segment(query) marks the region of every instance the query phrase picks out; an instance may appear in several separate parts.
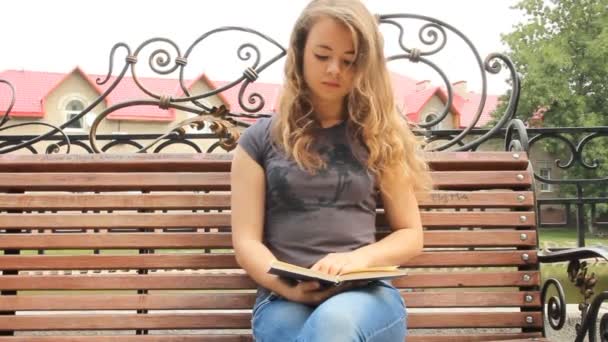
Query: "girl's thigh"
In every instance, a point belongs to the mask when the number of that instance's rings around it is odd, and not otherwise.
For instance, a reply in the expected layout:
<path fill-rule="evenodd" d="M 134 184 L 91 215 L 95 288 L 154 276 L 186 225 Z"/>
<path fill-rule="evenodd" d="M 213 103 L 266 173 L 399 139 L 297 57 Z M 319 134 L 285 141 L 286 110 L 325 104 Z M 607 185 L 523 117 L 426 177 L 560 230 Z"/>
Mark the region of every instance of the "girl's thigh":
<path fill-rule="evenodd" d="M 306 321 L 315 308 L 306 305 L 288 301 L 272 292 L 257 299 L 253 309 L 252 324 L 253 334 L 256 342 L 294 341 L 300 332 Z"/>
<path fill-rule="evenodd" d="M 307 320 L 299 336 L 297 341 L 385 341 L 389 342 L 394 341 L 404 342 L 406 334 L 406 308 L 400 293 L 390 283 L 382 281 L 376 281 L 364 287 L 347 291 L 336 295 L 327 300 L 317 307 Z"/>

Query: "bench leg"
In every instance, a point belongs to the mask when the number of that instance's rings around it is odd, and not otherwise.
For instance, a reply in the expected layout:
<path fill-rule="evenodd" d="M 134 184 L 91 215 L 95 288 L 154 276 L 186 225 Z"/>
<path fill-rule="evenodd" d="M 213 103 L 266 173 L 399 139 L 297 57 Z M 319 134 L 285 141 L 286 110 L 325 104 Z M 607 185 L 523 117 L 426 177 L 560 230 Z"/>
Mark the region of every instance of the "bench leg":
<path fill-rule="evenodd" d="M 17 295 L 17 291 L 13 290 L 3 290 L 5 291 L 0 291 L 0 295 L 3 296 Z M 7 276 L 12 275 L 18 275 L 18 270 L 2 270 L 2 274 Z M 5 250 L 3 255 L 20 255 L 20 250 Z M 14 331 L 0 331 L 0 336 L 14 336 Z M 0 315 L 14 315 L 17 313 L 14 311 L 0 311 Z"/>

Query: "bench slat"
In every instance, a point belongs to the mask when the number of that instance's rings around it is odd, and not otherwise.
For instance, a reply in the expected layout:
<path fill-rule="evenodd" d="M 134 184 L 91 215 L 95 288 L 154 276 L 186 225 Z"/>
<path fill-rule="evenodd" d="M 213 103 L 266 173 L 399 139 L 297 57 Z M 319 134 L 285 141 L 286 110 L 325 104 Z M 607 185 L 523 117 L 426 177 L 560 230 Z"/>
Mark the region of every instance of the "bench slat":
<path fill-rule="evenodd" d="M 492 231 L 425 231 L 424 236 L 424 243 L 425 247 L 463 247 L 467 246 L 476 247 L 500 247 L 515 246 L 520 247 L 527 246 L 536 247 L 537 239 L 536 231 L 532 230 L 494 230 Z"/>
<path fill-rule="evenodd" d="M 207 227 L 220 228 L 230 228 L 230 213 L 196 213 L 61 213 L 51 214 L 47 213 L 39 214 L 0 214 L 0 229 L 12 230 L 17 229 L 70 229 L 93 228 L 203 228 Z M 480 211 L 476 212 L 462 211 L 443 211 L 439 212 L 420 212 L 423 225 L 430 228 L 467 226 L 472 227 L 529 227 L 535 225 L 535 213 L 531 211 L 505 212 Z M 382 213 L 378 213 L 376 219 L 376 225 L 387 226 L 386 216 Z"/>
<path fill-rule="evenodd" d="M 200 329 L 208 328 L 221 329 L 246 329 L 250 327 L 251 313 L 209 313 L 179 314 L 147 314 L 143 315 L 127 314 L 120 314 L 74 315 L 64 314 L 40 316 L 36 315 L 24 315 L 0 317 L 0 330 L 83 330 L 116 329 Z M 541 312 L 495 312 L 423 313 L 413 312 L 408 315 L 408 327 L 412 329 L 421 328 L 490 328 L 541 327 Z M 533 323 L 526 323 L 526 317 L 533 317 Z"/>
<path fill-rule="evenodd" d="M 529 173 L 521 171 L 446 171 L 444 172 L 431 172 L 432 179 L 436 188 L 444 190 L 471 190 L 482 189 L 503 188 L 530 189 L 532 178 Z M 480 182 L 481 178 L 485 181 Z"/>
<path fill-rule="evenodd" d="M 0 316 L 0 331 L 5 330 L 21 331 L 26 330 L 88 330 L 121 329 L 202 329 L 206 328 L 227 329 L 246 329 L 250 327 L 251 313 L 198 313 L 196 314 L 148 314 L 144 315 L 126 314 L 93 314 L 71 315 L 67 314 L 47 315 L 42 316 L 36 315 Z"/>
<path fill-rule="evenodd" d="M 74 228 L 78 229 L 83 228 L 193 228 L 216 227 L 230 227 L 230 213 L 131 213 L 127 214 L 119 213 L 103 213 L 99 214 L 87 213 L 83 214 L 77 213 L 63 213 L 51 214 L 45 213 L 43 214 L 4 214 L 0 215 L 0 229 L 69 229 Z"/>
<path fill-rule="evenodd" d="M 117 210 L 121 209 L 172 210 L 221 209 L 230 209 L 230 194 L 195 194 L 191 193 L 157 194 L 63 194 L 29 193 L 27 194 L 0 194 L 0 210 L 21 210 L 25 208 L 29 210 Z M 416 194 L 420 208 L 530 208 L 533 204 L 533 193 L 529 191 L 505 191 L 483 192 L 451 191 L 433 191 L 427 194 Z M 523 200 L 519 200 L 518 196 L 523 196 Z"/>
<path fill-rule="evenodd" d="M 68 234 L 52 233 L 22 234 L 3 234 L 0 240 L 0 249 L 106 249 L 175 248 L 179 249 L 196 248 L 232 248 L 231 233 L 164 233 L 72 233 Z M 426 247 L 531 247 L 536 246 L 536 231 L 532 230 L 456 231 L 424 231 L 424 243 Z M 378 240 L 384 237 L 389 233 L 380 231 L 377 235 Z"/>
<path fill-rule="evenodd" d="M 146 295 L 110 294 L 100 295 L 42 295 L 20 296 L 0 296 L 0 306 L 5 311 L 24 310 L 146 310 L 230 309 L 251 309 L 255 301 L 255 293 L 214 293 L 192 294 L 159 294 L 153 293 Z M 539 291 L 521 292 L 410 292 L 402 293 L 408 308 L 475 307 L 540 307 L 540 295 Z M 527 295 L 532 296 L 532 302 L 524 300 Z"/>
<path fill-rule="evenodd" d="M 162 171 L 168 171 L 229 172 L 232 155 L 224 153 L 212 154 L 187 154 L 172 153 L 168 154 L 82 154 L 60 155 L 0 155 L 0 162 L 3 166 L 0 172 L 68 172 L 72 171 L 95 172 L 110 172 L 123 171 L 127 172 Z M 527 168 L 529 159 L 525 152 L 514 152 L 493 151 L 489 152 L 478 151 L 474 152 L 423 152 L 424 159 L 428 161 L 431 168 L 435 170 L 452 170 L 456 169 L 465 170 L 523 170 Z M 513 157 L 517 154 L 518 158 Z"/>
<path fill-rule="evenodd" d="M 112 269 L 195 269 L 238 268 L 234 254 L 159 254 L 125 255 L 73 255 L 69 256 L 51 255 L 27 255 L 21 256 L 6 255 L 0 256 L 0 264 L 3 270 L 64 270 L 68 269 L 81 270 Z M 498 251 L 470 251 L 426 252 L 410 260 L 403 266 L 416 267 L 466 267 L 489 266 L 520 266 L 537 263 L 536 250 L 524 251 L 515 250 L 503 251 Z M 524 255 L 528 257 L 524 261 Z"/>
<path fill-rule="evenodd" d="M 229 190 L 229 172 L 207 172 L 203 173 L 185 172 L 162 173 L 158 172 L 143 173 L 139 172 L 117 173 L 85 173 L 81 172 L 69 173 L 39 173 L 0 173 L 0 190 L 27 191 L 111 191 L 138 190 L 163 191 Z M 509 188 L 526 189 L 530 187 L 532 178 L 529 173 L 521 171 L 447 171 L 443 172 L 430 172 L 437 189 L 470 189 Z M 484 182 L 479 181 L 484 178 Z"/>
<path fill-rule="evenodd" d="M 0 290 L 123 290 L 146 289 L 168 290 L 179 289 L 251 289 L 256 287 L 255 283 L 245 274 L 156 274 L 140 275 L 94 274 L 89 275 L 7 275 L 0 277 Z M 535 271 L 473 272 L 453 271 L 448 278 L 443 272 L 431 273 L 412 273 L 406 277 L 394 280 L 393 284 L 398 287 L 405 288 L 482 287 L 532 287 L 540 285 L 540 273 Z"/>
<path fill-rule="evenodd" d="M 171 191 L 188 190 L 192 191 L 199 190 L 229 190 L 229 173 L 223 172 L 209 172 L 201 173 L 187 172 L 165 173 L 158 172 L 146 173 L 129 172 L 125 173 L 86 173 L 82 172 L 68 173 L 27 173 L 0 173 L 0 189 L 5 190 L 42 191 L 94 191 L 141 190 L 158 190 Z"/>
<path fill-rule="evenodd" d="M 200 172 L 229 172 L 232 158 L 231 154 L 221 153 L 216 154 L 182 153 L 145 154 L 132 153 L 123 154 L 54 154 L 26 155 L 8 154 L 0 155 L 0 162 L 3 166 L 0 172 L 115 172 L 119 171 L 126 172 L 141 172 L 146 171 L 159 172 L 163 171 Z"/>
<path fill-rule="evenodd" d="M 235 335 L 222 335 L 206 334 L 204 335 L 140 335 L 136 336 L 132 335 L 111 335 L 89 336 L 26 336 L 4 337 L 0 336 L 0 342 L 105 342 L 109 341 L 122 342 L 253 342 L 252 335 L 233 334 Z M 464 341 L 473 342 L 496 341 L 527 341 L 523 339 L 533 339 L 537 342 L 546 342 L 541 333 L 508 333 L 480 334 L 472 335 L 468 334 L 448 335 L 417 335 L 415 330 L 407 336 L 407 342 L 459 342 Z"/>
<path fill-rule="evenodd" d="M 540 284 L 540 272 L 536 271 L 521 271 L 503 272 L 489 271 L 470 273 L 465 271 L 449 270 L 449 278 L 446 274 L 446 269 L 442 272 L 434 273 L 416 273 L 394 280 L 393 285 L 400 288 L 446 288 L 469 287 L 503 287 L 516 286 L 520 287 L 537 286 Z"/>
<path fill-rule="evenodd" d="M 117 342 L 254 342 L 251 335 L 236 334 L 228 335 L 204 334 L 206 335 L 166 335 L 161 335 L 110 335 L 88 336 L 27 336 L 5 337 L 0 336 L 0 342 L 106 342 L 110 341 Z"/>
<path fill-rule="evenodd" d="M 539 308 L 541 304 L 539 291 L 520 292 L 471 292 L 467 291 L 451 292 L 446 292 L 427 291 L 421 292 L 401 293 L 406 302 L 408 308 L 445 308 L 486 307 L 535 307 Z M 532 301 L 526 301 L 526 296 L 532 296 Z"/>
<path fill-rule="evenodd" d="M 529 161 L 528 156 L 525 152 L 508 152 L 498 151 L 484 152 L 480 151 L 472 152 L 445 152 L 424 152 L 424 159 L 428 162 L 431 169 L 436 170 L 520 170 L 526 170 Z"/>
<path fill-rule="evenodd" d="M 423 226 L 429 228 L 454 227 L 498 227 L 502 228 L 507 227 L 530 227 L 535 225 L 535 215 L 534 211 L 519 211 L 515 212 L 495 211 L 477 211 L 473 212 L 465 211 L 422 211 L 420 214 Z M 386 217 L 383 213 L 376 214 L 376 226 L 389 226 Z"/>
<path fill-rule="evenodd" d="M 413 329 L 420 328 L 494 328 L 524 327 L 537 328 L 542 327 L 542 319 L 541 312 L 499 312 L 443 313 L 444 312 L 422 313 L 413 312 L 408 315 L 408 327 Z M 533 323 L 526 323 L 526 317 L 532 317 Z"/>
<path fill-rule="evenodd" d="M 203 194 L 185 193 L 163 194 L 81 194 L 67 193 L 59 194 L 37 193 L 28 193 L 26 194 L 0 194 L 0 210 L 22 210 L 26 208 L 30 210 L 116 210 L 124 209 L 129 210 L 185 210 L 208 209 L 230 209 L 230 194 Z"/>
<path fill-rule="evenodd" d="M 548 340 L 542 337 L 542 333 L 506 333 L 484 334 L 471 335 L 467 334 L 447 335 L 415 335 L 415 329 L 411 335 L 407 335 L 407 342 L 460 342 L 464 341 L 471 342 L 496 341 L 514 342 L 518 341 L 521 342 L 526 341 L 543 342 L 547 342 Z"/>
<path fill-rule="evenodd" d="M 533 206 L 534 194 L 530 191 L 433 191 L 426 194 L 421 194 L 416 196 L 420 208 L 468 208 L 472 207 L 479 208 L 499 208 L 503 207 L 510 208 L 529 208 Z M 518 198 L 523 195 L 523 199 Z"/>

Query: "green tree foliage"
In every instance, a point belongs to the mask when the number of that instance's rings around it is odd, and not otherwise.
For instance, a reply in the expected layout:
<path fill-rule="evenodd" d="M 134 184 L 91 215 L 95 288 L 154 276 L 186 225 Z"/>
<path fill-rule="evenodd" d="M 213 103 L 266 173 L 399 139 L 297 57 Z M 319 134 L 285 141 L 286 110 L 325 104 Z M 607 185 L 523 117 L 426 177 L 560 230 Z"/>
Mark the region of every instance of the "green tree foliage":
<path fill-rule="evenodd" d="M 503 35 L 502 39 L 508 46 L 510 50 L 507 54 L 513 61 L 522 78 L 522 89 L 516 117 L 523 120 L 531 127 L 577 127 L 608 126 L 608 0 L 521 0 L 513 7 L 523 13 L 521 22 L 515 26 L 513 32 Z M 594 139 L 584 150 L 583 159 L 590 165 L 595 158 L 600 164 L 599 169 L 591 170 L 580 167 L 569 169 L 562 174 L 560 178 L 595 178 L 608 176 L 608 137 Z M 571 156 L 566 144 L 556 139 L 543 139 L 540 147 L 565 163 Z M 606 195 L 606 185 L 585 188 L 585 195 Z M 571 196 L 576 194 L 574 187 L 561 186 L 559 196 Z M 503 104 L 495 111 L 491 126 L 504 111 L 508 94 L 503 97 Z M 541 121 L 532 115 L 539 110 L 545 113 Z M 583 136 L 565 136 L 575 143 L 578 143 Z"/>
<path fill-rule="evenodd" d="M 510 49 L 509 55 L 522 77 L 522 89 L 517 116 L 525 121 L 540 107 L 549 107 L 544 116 L 544 127 L 596 126 L 605 125 L 608 121 L 607 109 L 608 103 L 608 0 L 522 0 L 513 7 L 524 12 L 523 22 L 515 26 L 514 31 L 501 36 Z M 501 114 L 504 107 L 496 111 Z"/>

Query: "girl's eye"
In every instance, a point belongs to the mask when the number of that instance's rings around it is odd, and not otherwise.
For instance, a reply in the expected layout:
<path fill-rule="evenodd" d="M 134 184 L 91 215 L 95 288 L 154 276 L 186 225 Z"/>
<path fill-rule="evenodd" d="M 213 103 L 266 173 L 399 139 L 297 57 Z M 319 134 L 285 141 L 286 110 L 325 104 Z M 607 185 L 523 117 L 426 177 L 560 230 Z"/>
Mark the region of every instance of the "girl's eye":
<path fill-rule="evenodd" d="M 329 57 L 327 56 L 319 55 L 315 54 L 315 57 L 320 60 L 323 61 L 329 60 L 328 59 Z"/>
<path fill-rule="evenodd" d="M 350 66 L 354 64 L 354 61 L 348 60 L 344 60 L 343 62 L 345 66 Z"/>

